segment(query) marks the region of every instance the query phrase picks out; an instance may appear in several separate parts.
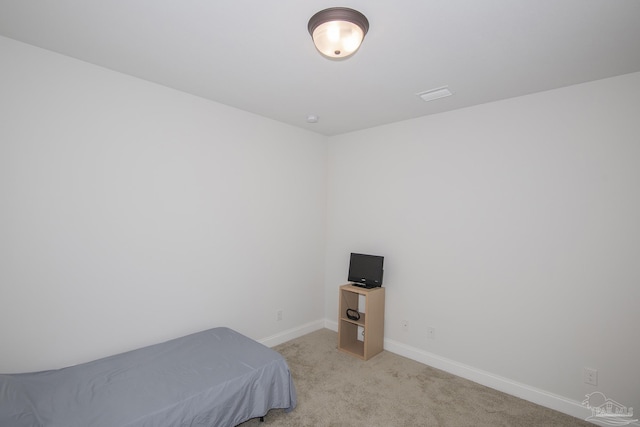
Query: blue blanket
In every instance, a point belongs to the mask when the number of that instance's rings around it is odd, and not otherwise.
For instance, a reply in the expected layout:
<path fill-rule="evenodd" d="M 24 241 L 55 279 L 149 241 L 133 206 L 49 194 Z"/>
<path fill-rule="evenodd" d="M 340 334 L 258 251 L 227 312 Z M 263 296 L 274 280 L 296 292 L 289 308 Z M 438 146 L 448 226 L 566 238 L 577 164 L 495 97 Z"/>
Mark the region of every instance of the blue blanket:
<path fill-rule="evenodd" d="M 280 354 L 228 328 L 215 328 L 159 344 L 63 369 L 32 373 L 0 375 L 0 427 L 136 427 L 235 426 L 249 419 L 264 416 L 272 408 L 282 408 L 290 412 L 296 405 L 296 394 L 287 363 Z"/>

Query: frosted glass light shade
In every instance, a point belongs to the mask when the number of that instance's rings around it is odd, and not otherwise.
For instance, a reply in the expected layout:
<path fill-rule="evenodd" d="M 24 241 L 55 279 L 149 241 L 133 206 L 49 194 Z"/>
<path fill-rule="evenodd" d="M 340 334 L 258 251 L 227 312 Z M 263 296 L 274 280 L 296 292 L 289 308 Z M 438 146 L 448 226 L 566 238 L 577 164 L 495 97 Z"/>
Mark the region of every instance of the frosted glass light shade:
<path fill-rule="evenodd" d="M 332 21 L 318 25 L 312 36 L 317 49 L 325 56 L 332 58 L 343 58 L 352 55 L 359 47 L 364 36 L 362 29 L 353 23 L 345 21 Z"/>
<path fill-rule="evenodd" d="M 352 9 L 344 8 L 330 8 L 317 13 L 309 20 L 308 29 L 319 52 L 326 57 L 332 59 L 342 59 L 350 56 L 358 50 L 368 30 L 369 26 L 367 18 L 359 12 Z"/>

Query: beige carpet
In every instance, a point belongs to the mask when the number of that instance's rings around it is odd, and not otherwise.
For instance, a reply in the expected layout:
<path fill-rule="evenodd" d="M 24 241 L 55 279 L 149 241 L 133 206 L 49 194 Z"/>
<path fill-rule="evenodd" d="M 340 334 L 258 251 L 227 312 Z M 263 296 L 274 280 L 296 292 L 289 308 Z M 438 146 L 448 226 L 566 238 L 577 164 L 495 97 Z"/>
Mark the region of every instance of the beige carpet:
<path fill-rule="evenodd" d="M 298 427 L 303 426 L 399 427 L 410 426 L 594 426 L 589 423 L 497 391 L 386 351 L 365 362 L 337 350 L 337 333 L 323 329 L 274 347 L 287 359 L 298 394 L 298 407 L 288 415 L 281 410 L 271 410 L 262 424 L 257 418 L 244 423 L 241 427 L 276 426 Z"/>

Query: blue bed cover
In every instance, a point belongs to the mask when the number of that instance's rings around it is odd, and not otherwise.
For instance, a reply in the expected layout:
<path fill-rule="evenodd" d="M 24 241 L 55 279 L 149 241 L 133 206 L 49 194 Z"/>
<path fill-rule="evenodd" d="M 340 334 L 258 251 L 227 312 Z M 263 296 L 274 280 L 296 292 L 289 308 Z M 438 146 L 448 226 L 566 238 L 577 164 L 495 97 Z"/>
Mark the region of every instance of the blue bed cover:
<path fill-rule="evenodd" d="M 296 393 L 287 363 L 279 353 L 228 328 L 215 328 L 162 343 L 63 369 L 21 374 L 0 374 L 0 427 L 138 427 L 235 426 L 249 419 L 266 415 L 270 409 L 279 408 L 291 411 L 297 404 Z"/>

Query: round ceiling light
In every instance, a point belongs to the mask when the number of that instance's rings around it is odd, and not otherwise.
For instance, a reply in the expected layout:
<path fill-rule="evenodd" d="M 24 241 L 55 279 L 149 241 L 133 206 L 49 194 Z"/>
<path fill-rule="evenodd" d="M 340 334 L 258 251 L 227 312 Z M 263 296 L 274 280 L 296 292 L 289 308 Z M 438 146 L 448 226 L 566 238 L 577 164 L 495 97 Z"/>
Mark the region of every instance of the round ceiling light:
<path fill-rule="evenodd" d="M 335 7 L 320 11 L 311 17 L 308 24 L 308 30 L 312 37 L 315 45 L 319 52 L 326 57 L 332 59 L 343 59 L 349 57 L 357 51 L 369 29 L 369 23 L 366 17 L 361 13 L 352 9 L 340 7 Z"/>

